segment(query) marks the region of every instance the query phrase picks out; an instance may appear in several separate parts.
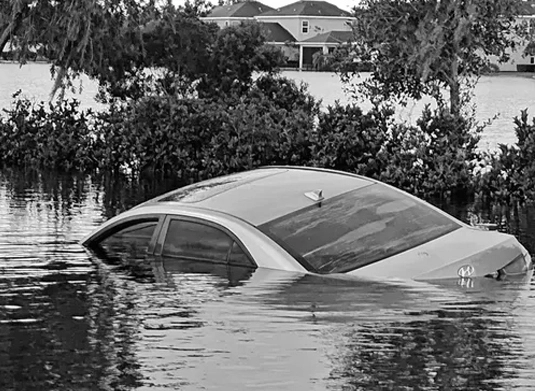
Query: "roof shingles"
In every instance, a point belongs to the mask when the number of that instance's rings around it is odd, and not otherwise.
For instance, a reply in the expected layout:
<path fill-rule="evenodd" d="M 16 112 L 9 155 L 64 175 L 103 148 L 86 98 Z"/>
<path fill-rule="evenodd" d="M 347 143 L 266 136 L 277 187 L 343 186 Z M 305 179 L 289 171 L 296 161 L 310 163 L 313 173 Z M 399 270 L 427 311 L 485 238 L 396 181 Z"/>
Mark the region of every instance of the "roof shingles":
<path fill-rule="evenodd" d="M 280 43 L 295 42 L 296 40 L 294 36 L 278 23 L 261 23 L 266 38 L 266 42 Z"/>
<path fill-rule="evenodd" d="M 352 31 L 342 31 L 332 30 L 334 31 L 329 31 L 325 33 L 319 34 L 303 41 L 303 43 L 331 43 L 336 44 L 345 43 L 350 41 L 352 37 Z"/>
<path fill-rule="evenodd" d="M 350 13 L 339 8 L 329 2 L 316 0 L 301 0 L 277 9 L 271 10 L 263 13 L 259 16 L 312 16 L 335 17 L 351 17 Z"/>
<path fill-rule="evenodd" d="M 207 16 L 207 18 L 227 18 L 231 17 L 248 18 L 252 18 L 260 14 L 273 10 L 273 8 L 266 5 L 257 1 L 251 0 L 232 4 L 228 5 L 218 6 L 212 9 L 212 10 Z"/>

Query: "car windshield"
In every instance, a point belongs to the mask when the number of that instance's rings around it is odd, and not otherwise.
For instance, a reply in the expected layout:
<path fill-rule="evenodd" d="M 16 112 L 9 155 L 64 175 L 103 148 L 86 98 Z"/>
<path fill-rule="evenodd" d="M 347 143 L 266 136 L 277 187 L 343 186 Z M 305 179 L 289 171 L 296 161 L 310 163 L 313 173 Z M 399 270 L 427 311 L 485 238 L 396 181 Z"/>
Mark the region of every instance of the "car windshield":
<path fill-rule="evenodd" d="M 260 229 L 279 243 L 297 259 L 302 261 L 309 270 L 321 273 L 338 273 L 347 272 L 380 260 L 404 251 L 444 235 L 460 227 L 458 223 L 424 203 L 392 188 L 379 184 L 357 189 L 274 220 L 262 225 Z"/>

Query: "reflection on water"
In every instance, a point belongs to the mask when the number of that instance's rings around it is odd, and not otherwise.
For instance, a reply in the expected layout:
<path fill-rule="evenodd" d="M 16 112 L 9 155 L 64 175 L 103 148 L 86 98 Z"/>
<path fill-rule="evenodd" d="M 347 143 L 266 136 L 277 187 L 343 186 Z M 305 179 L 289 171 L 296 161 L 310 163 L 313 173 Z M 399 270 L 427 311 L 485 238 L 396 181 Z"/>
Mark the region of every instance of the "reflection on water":
<path fill-rule="evenodd" d="M 467 390 L 535 389 L 534 284 L 528 280 L 498 282 L 489 279 L 471 289 L 454 284 L 392 283 L 334 279 L 267 270 L 252 270 L 197 263 L 183 264 L 159 258 L 129 259 L 126 263 L 100 258 L 82 249 L 76 242 L 108 217 L 177 185 L 172 183 L 133 184 L 119 178 L 62 176 L 52 173 L 27 173 L 5 170 L 0 172 L 0 390 L 119 390 L 202 389 L 225 390 L 247 389 L 308 390 L 452 389 Z M 504 228 L 516 233 L 528 248 L 533 248 L 531 210 L 523 210 L 503 216 Z M 467 205 L 454 212 L 462 218 Z M 496 211 L 487 211 L 489 219 Z"/>

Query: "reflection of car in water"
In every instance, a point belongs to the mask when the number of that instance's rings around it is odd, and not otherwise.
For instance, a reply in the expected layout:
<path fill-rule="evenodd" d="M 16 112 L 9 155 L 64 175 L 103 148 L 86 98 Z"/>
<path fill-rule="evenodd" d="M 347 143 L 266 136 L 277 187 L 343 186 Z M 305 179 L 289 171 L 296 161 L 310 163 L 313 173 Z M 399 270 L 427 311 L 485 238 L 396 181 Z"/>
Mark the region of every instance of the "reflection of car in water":
<path fill-rule="evenodd" d="M 204 181 L 159 196 L 111 219 L 83 240 L 82 244 L 90 248 L 110 250 L 117 246 L 177 260 L 193 260 L 229 265 L 275 269 L 304 273 L 346 275 L 357 277 L 386 279 L 393 278 L 422 280 L 463 279 L 486 276 L 498 278 L 508 275 L 523 274 L 532 269 L 531 256 L 513 236 L 497 232 L 483 231 L 465 224 L 426 202 L 383 183 L 361 176 L 335 171 L 310 168 L 282 167 L 268 167 Z"/>

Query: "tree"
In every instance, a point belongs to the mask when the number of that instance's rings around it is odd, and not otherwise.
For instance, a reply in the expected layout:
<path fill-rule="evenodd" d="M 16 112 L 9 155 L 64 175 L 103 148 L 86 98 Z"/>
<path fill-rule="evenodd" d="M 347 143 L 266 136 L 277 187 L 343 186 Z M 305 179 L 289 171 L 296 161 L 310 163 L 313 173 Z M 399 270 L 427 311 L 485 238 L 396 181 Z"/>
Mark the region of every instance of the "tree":
<path fill-rule="evenodd" d="M 154 0 L 142 2 L 134 0 L 16 0 L 9 2 L 4 2 L 2 8 L 6 15 L 0 42 L 0 51 L 9 39 L 19 52 L 18 61 L 23 64 L 28 58 L 29 49 L 33 47 L 42 47 L 44 53 L 51 61 L 56 80 L 53 93 L 69 81 L 69 77 L 83 72 L 106 83 L 115 80 L 133 72 L 140 66 L 143 51 L 142 28 L 152 19 L 157 18 L 158 10 Z"/>
<path fill-rule="evenodd" d="M 197 17 L 206 13 L 210 6 L 205 0 L 187 1 L 183 7 L 176 8 L 171 0 L 61 0 L 15 0 L 0 3 L 1 15 L 0 19 L 1 37 L 7 37 L 19 50 L 18 62 L 23 63 L 28 59 L 29 48 L 39 46 L 52 63 L 52 71 L 56 78 L 53 93 L 68 86 L 73 77 L 83 73 L 99 82 L 102 99 L 136 99 L 147 94 L 191 94 L 196 87 L 205 94 L 225 92 L 238 86 L 246 88 L 250 85 L 254 71 L 273 71 L 280 62 L 280 53 L 266 48 L 262 28 L 257 24 L 244 24 L 219 31 L 217 25 L 204 23 Z"/>
<path fill-rule="evenodd" d="M 254 22 L 243 22 L 239 25 L 227 27 L 219 31 L 211 48 L 210 61 L 207 67 L 207 72 L 202 76 L 198 91 L 205 95 L 223 95 L 232 90 L 242 92 L 248 89 L 251 85 L 254 72 L 273 72 L 278 70 L 278 66 L 283 62 L 282 52 L 278 49 L 265 45 L 265 36 L 261 24 Z"/>
<path fill-rule="evenodd" d="M 354 64 L 373 63 L 371 79 L 361 86 L 368 96 L 380 101 L 418 99 L 425 95 L 432 97 L 442 105 L 449 101 L 449 109 L 452 115 L 460 115 L 463 101 L 463 87 L 469 87 L 489 64 L 488 55 L 494 55 L 502 62 L 508 60 L 508 49 L 514 48 L 518 40 L 515 18 L 520 3 L 516 0 L 363 0 L 358 8 L 354 8 L 354 39 L 340 68 L 346 82 L 352 76 Z M 444 98 L 444 89 L 450 95 Z"/>

